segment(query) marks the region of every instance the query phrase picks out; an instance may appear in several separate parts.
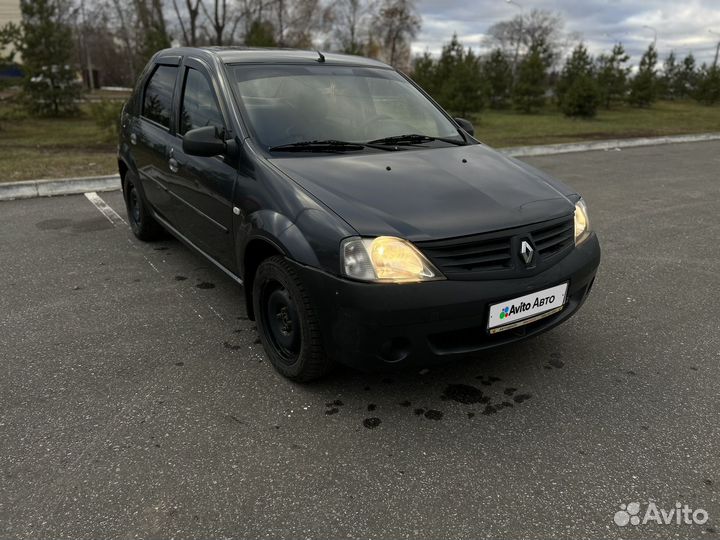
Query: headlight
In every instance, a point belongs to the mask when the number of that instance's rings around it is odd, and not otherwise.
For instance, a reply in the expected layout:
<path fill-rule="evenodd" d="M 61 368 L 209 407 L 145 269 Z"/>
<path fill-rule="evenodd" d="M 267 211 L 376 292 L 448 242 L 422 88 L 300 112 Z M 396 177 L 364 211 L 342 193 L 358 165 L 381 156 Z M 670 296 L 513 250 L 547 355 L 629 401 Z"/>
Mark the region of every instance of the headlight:
<path fill-rule="evenodd" d="M 591 229 L 586 205 L 584 201 L 581 199 L 575 205 L 574 229 L 575 239 L 575 244 L 579 245 L 590 236 Z"/>
<path fill-rule="evenodd" d="M 385 236 L 375 238 L 349 238 L 343 241 L 341 248 L 342 269 L 346 276 L 358 280 L 378 282 L 415 282 L 445 279 L 434 266 L 410 243 L 400 238 Z"/>

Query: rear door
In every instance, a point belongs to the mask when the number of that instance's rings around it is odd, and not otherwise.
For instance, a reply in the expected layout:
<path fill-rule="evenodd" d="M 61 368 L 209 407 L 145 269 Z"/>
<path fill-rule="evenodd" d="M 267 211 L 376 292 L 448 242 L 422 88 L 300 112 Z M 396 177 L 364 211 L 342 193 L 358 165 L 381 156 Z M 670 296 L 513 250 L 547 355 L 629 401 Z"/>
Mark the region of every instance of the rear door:
<path fill-rule="evenodd" d="M 173 201 L 167 191 L 167 185 L 172 173 L 169 167 L 170 150 L 174 137 L 172 133 L 174 121 L 173 107 L 179 70 L 179 57 L 164 59 L 160 59 L 150 74 L 143 89 L 139 121 L 130 135 L 130 139 L 143 190 L 147 199 L 157 212 L 172 222 Z"/>
<path fill-rule="evenodd" d="M 181 141 L 186 132 L 197 127 L 213 126 L 228 139 L 232 137 L 226 117 L 227 106 L 205 64 L 197 59 L 186 58 L 182 67 L 177 130 L 170 149 L 174 160 L 175 171 L 168 185 L 170 192 L 181 204 L 178 211 L 177 227 L 187 238 L 230 270 L 235 270 L 232 228 L 233 216 L 232 206 L 233 192 L 237 175 L 237 161 L 225 156 L 201 157 L 184 154 Z"/>

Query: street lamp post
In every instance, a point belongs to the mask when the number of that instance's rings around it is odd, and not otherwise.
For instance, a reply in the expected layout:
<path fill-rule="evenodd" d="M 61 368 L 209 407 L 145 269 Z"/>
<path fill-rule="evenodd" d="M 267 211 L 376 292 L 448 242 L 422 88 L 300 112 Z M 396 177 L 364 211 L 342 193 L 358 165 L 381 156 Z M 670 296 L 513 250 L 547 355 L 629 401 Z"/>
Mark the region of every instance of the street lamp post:
<path fill-rule="evenodd" d="M 524 21 L 521 14 L 520 21 L 520 25 L 519 34 L 517 37 L 516 47 L 514 57 L 513 65 L 513 69 L 514 73 L 517 73 L 517 67 L 519 56 L 519 50 L 522 37 Z M 513 5 L 522 11 L 524 9 L 522 5 L 513 0 L 505 0 L 506 4 Z"/>
<path fill-rule="evenodd" d="M 713 65 L 716 69 L 718 64 L 718 59 L 720 52 L 720 39 L 716 47 L 716 51 Z M 720 33 L 712 30 L 712 29 L 707 30 L 712 34 L 720 37 Z"/>

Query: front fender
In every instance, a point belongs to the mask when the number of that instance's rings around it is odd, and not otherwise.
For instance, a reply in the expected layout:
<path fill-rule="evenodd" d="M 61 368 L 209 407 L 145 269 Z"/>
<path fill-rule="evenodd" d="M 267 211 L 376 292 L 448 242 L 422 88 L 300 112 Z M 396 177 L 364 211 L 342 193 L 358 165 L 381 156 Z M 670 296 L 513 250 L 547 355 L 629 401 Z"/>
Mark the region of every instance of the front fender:
<path fill-rule="evenodd" d="M 245 257 L 247 246 L 255 240 L 260 240 L 271 245 L 286 256 L 302 264 L 315 267 L 319 266 L 318 259 L 308 241 L 294 223 L 286 216 L 272 210 L 261 210 L 252 214 L 246 225 L 246 231 L 236 236 L 238 263 L 241 277 L 245 275 Z"/>

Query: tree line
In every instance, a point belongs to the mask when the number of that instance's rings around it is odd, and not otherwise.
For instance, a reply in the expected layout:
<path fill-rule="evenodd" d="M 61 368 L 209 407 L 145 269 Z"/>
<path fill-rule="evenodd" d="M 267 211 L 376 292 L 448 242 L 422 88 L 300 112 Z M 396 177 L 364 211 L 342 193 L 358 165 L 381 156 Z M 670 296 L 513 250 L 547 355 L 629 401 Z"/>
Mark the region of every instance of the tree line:
<path fill-rule="evenodd" d="M 698 66 L 691 53 L 681 60 L 671 51 L 660 70 L 657 48 L 651 43 L 634 70 L 621 43 L 593 58 L 578 35 L 565 32 L 563 18 L 557 13 L 536 9 L 489 27 L 484 44 L 488 54 L 479 55 L 463 45 L 455 35 L 437 58 L 427 53 L 413 59 L 410 46 L 423 24 L 413 0 L 97 0 L 87 4 L 85 0 L 21 0 L 22 22 L 0 27 L 0 50 L 9 45 L 11 53 L 0 57 L 0 65 L 12 63 L 14 53 L 19 53 L 25 74 L 23 85 L 25 103 L 33 113 L 55 115 L 74 111 L 82 89 L 75 81 L 80 67 L 89 86 L 131 86 L 152 53 L 175 44 L 193 46 L 216 45 L 315 48 L 379 58 L 410 75 L 448 110 L 465 115 L 490 107 L 495 109 L 512 108 L 525 113 L 537 112 L 548 102 L 556 102 L 567 116 L 594 117 L 599 107 L 611 108 L 623 102 L 645 108 L 658 99 L 695 99 L 709 105 L 720 102 L 720 71 L 717 64 Z"/>
<path fill-rule="evenodd" d="M 691 52 L 680 61 L 674 52 L 669 53 L 661 68 L 655 43 L 650 44 L 634 70 L 630 63 L 630 57 L 621 43 L 616 43 L 612 49 L 593 58 L 579 36 L 562 33 L 563 21 L 559 15 L 538 9 L 509 21 L 498 23 L 489 29 L 486 45 L 492 49 L 486 55 L 478 55 L 461 44 L 456 35 L 444 46 L 438 58 L 426 53 L 415 60 L 413 78 L 447 109 L 460 114 L 476 113 L 487 107 L 495 109 L 513 108 L 524 113 L 536 113 L 548 102 L 555 102 L 565 115 L 575 117 L 594 117 L 600 107 L 608 109 L 624 103 L 637 107 L 649 107 L 659 99 L 695 99 L 706 105 L 720 104 L 720 69 L 716 62 L 699 66 Z M 563 50 L 571 50 L 564 62 L 560 62 Z"/>
<path fill-rule="evenodd" d="M 0 66 L 12 63 L 15 54 L 21 58 L 26 77 L 25 91 L 44 113 L 61 113 L 72 109 L 77 93 L 72 81 L 80 67 L 88 86 L 131 86 L 149 58 L 157 51 L 172 45 L 201 46 L 239 45 L 269 47 L 320 48 L 378 58 L 406 71 L 411 69 L 411 43 L 421 28 L 421 19 L 413 0 L 94 0 L 20 0 L 22 19 L 20 25 L 8 24 L 0 28 L 0 51 L 9 46 L 13 53 L 0 58 Z"/>

